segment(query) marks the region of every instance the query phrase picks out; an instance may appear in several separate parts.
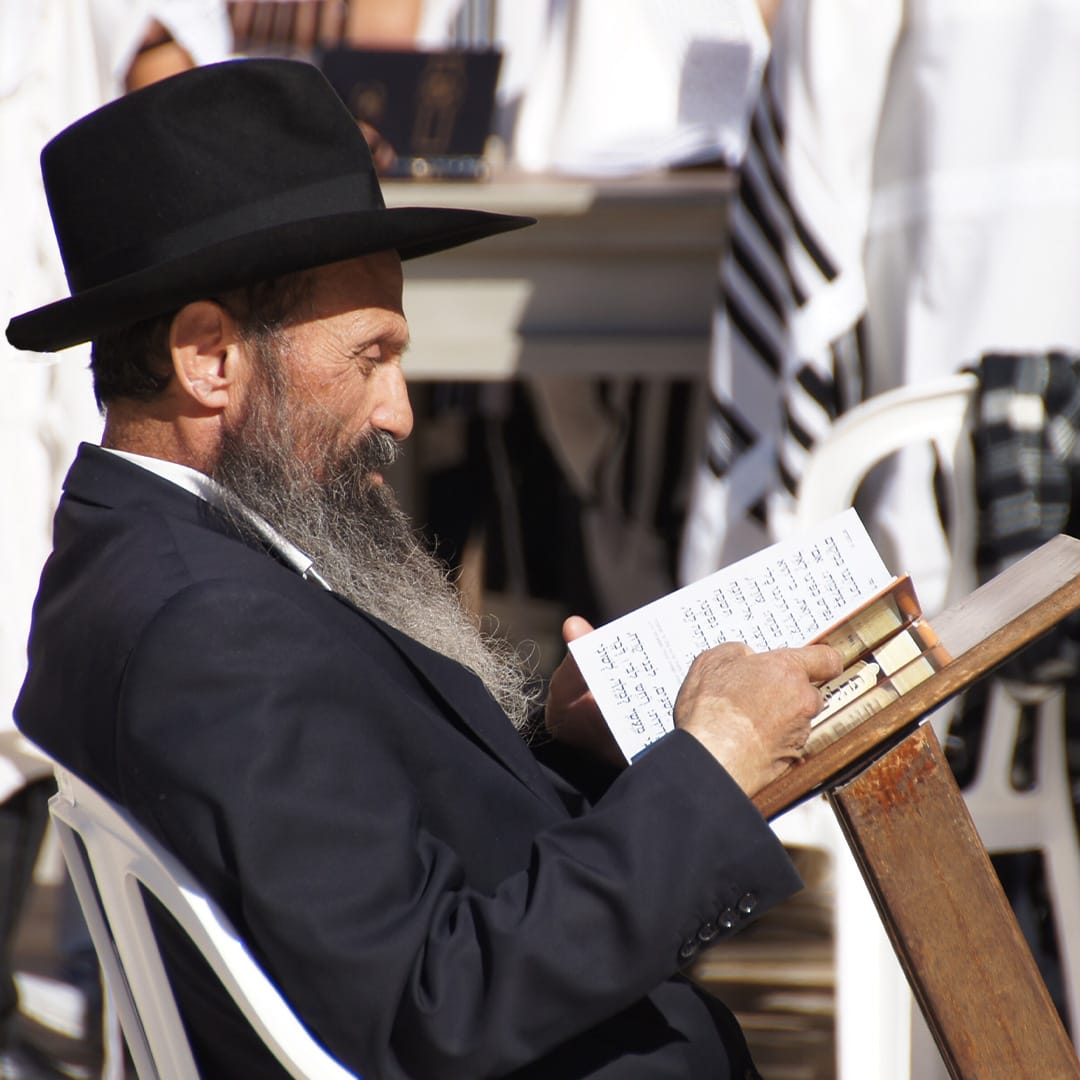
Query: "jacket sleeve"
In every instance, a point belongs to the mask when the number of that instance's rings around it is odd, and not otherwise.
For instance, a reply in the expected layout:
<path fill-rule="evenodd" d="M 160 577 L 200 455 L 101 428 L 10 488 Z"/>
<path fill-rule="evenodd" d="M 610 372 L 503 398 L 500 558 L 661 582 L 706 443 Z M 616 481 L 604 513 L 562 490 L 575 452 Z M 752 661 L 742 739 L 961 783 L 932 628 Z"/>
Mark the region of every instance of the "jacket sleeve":
<path fill-rule="evenodd" d="M 215 582 L 179 593 L 153 620 L 130 658 L 123 688 L 117 744 L 125 798 L 232 914 L 274 980 L 327 1048 L 364 1075 L 467 1078 L 508 1073 L 637 1001 L 683 966 L 702 942 L 729 931 L 796 890 L 800 883 L 781 846 L 751 803 L 691 736 L 675 732 L 614 781 L 597 804 L 577 817 L 537 801 L 501 763 L 494 763 L 377 626 L 349 610 L 349 640 L 319 606 L 337 601 L 261 593 L 238 584 Z M 478 813 L 472 843 L 455 842 L 447 820 Z"/>

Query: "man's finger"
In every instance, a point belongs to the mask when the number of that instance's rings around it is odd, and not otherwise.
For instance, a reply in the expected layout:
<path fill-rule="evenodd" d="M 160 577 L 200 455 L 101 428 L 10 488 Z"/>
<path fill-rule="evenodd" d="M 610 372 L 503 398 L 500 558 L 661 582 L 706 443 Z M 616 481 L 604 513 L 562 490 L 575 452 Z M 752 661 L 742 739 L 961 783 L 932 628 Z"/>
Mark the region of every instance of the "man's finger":
<path fill-rule="evenodd" d="M 592 631 L 593 627 L 587 620 L 580 616 L 569 616 L 564 622 L 562 629 L 564 642 L 568 644 L 572 641 Z"/>
<path fill-rule="evenodd" d="M 816 683 L 827 681 L 840 675 L 844 669 L 840 653 L 829 645 L 817 644 L 791 649 L 791 653 L 803 667 L 810 681 Z"/>

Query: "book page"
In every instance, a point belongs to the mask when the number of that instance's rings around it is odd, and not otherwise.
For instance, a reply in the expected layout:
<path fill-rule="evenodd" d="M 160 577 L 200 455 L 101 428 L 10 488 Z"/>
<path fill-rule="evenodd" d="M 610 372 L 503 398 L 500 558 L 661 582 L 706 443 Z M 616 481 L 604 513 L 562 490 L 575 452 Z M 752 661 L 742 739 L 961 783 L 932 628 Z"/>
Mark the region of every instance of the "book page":
<path fill-rule="evenodd" d="M 840 622 L 814 637 L 811 643 L 825 643 L 836 649 L 846 667 L 874 646 L 880 643 L 904 626 L 910 625 L 921 616 L 921 609 L 910 576 L 904 575 L 891 581 L 886 589 L 872 597 Z"/>
<path fill-rule="evenodd" d="M 795 539 L 780 542 L 615 620 L 572 642 L 569 648 L 628 762 L 672 728 L 674 700 L 693 659 L 704 650 L 726 642 L 742 641 L 756 651 L 802 645 L 851 612 L 893 580 L 854 509 L 847 510 Z"/>

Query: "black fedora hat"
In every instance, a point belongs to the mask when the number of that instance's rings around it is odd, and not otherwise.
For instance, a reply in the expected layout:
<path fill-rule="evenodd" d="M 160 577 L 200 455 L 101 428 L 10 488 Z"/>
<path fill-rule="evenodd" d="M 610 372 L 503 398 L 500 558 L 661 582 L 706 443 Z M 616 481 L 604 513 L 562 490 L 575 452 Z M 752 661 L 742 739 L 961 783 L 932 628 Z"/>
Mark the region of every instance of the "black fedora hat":
<path fill-rule="evenodd" d="M 302 61 L 248 59 L 198 67 L 111 102 L 63 130 L 42 151 L 42 172 L 71 296 L 11 319 L 6 337 L 16 348 L 41 351 L 62 349 L 183 305 L 191 300 L 283 274 L 381 250 L 396 249 L 405 260 L 534 223 L 532 218 L 461 209 L 385 206 L 368 147 L 351 114 L 317 68 Z"/>

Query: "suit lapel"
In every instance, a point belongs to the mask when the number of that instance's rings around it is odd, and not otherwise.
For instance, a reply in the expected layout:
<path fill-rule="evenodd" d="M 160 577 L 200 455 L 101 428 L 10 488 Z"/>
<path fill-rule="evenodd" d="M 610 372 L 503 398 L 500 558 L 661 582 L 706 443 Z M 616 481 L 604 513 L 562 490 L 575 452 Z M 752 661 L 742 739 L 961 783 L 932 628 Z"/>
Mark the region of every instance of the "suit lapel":
<path fill-rule="evenodd" d="M 493 756 L 540 798 L 551 805 L 564 809 L 552 783 L 502 709 L 493 699 L 476 676 L 462 665 L 423 645 L 354 605 L 344 597 L 334 594 L 337 599 L 374 624 L 404 657 L 433 694 L 440 698 L 462 727 Z"/>

